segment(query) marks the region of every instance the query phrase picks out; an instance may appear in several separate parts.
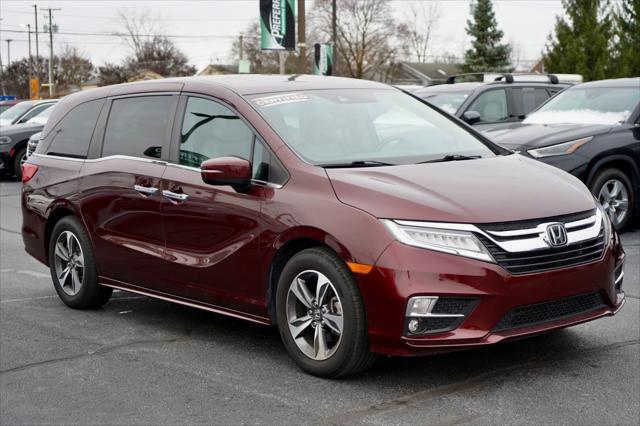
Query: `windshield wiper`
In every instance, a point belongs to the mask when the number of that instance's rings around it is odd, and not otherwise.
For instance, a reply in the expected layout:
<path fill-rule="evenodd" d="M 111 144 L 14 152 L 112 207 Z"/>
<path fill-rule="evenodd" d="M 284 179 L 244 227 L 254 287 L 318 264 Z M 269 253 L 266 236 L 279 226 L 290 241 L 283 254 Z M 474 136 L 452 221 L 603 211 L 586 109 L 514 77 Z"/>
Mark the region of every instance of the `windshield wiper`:
<path fill-rule="evenodd" d="M 372 160 L 360 160 L 344 163 L 321 164 L 318 166 L 325 168 L 345 168 L 366 167 L 389 166 L 397 165 L 395 164 L 378 161 Z"/>
<path fill-rule="evenodd" d="M 431 160 L 424 161 L 416 163 L 415 164 L 435 163 L 438 162 L 459 161 L 464 160 L 471 160 L 481 158 L 483 157 L 479 155 L 472 156 L 460 155 L 455 154 L 457 155 L 447 155 L 443 157 Z"/>

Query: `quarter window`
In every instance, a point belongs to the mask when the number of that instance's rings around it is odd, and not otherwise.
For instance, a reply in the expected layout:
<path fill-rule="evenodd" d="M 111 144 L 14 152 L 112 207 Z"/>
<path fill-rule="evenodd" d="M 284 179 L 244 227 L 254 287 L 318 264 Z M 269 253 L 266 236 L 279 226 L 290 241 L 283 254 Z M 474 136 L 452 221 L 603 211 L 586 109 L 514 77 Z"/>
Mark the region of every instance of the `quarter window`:
<path fill-rule="evenodd" d="M 225 156 L 237 156 L 251 161 L 254 136 L 252 130 L 230 109 L 214 101 L 195 97 L 189 97 L 186 108 L 181 132 L 179 156 L 179 164 L 199 168 L 202 162 L 210 158 Z"/>
<path fill-rule="evenodd" d="M 260 141 L 256 139 L 253 151 L 252 162 L 253 173 L 252 174 L 252 178 L 259 181 L 273 183 L 281 185 L 285 183 L 288 177 L 287 173 L 282 165 L 279 161 Z"/>
<path fill-rule="evenodd" d="M 172 96 L 147 96 L 139 97 L 118 99 L 113 101 L 105 131 L 102 156 L 125 155 L 144 158 L 161 158 L 163 143 L 167 137 L 167 127 L 170 120 L 169 114 L 173 101 Z"/>
<path fill-rule="evenodd" d="M 99 99 L 78 105 L 65 115 L 63 119 L 57 124 L 52 132 L 53 138 L 47 151 L 48 154 L 81 158 L 86 158 L 89 146 L 99 114 L 104 103 L 104 99 Z"/>
<path fill-rule="evenodd" d="M 490 90 L 480 95 L 471 105 L 468 110 L 473 111 L 477 111 L 480 115 L 481 122 L 494 122 L 505 121 L 508 117 L 507 99 L 505 90 L 499 89 L 501 90 Z"/>

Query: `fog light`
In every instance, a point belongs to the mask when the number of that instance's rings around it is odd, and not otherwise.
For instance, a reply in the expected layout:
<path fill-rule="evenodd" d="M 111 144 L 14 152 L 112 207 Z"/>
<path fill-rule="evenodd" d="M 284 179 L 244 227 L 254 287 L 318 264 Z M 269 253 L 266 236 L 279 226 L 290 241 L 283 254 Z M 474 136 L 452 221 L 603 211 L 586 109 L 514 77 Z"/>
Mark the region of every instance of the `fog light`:
<path fill-rule="evenodd" d="M 419 324 L 418 320 L 414 319 L 413 319 L 409 321 L 408 325 L 408 329 L 411 333 L 415 333 L 418 329 Z"/>

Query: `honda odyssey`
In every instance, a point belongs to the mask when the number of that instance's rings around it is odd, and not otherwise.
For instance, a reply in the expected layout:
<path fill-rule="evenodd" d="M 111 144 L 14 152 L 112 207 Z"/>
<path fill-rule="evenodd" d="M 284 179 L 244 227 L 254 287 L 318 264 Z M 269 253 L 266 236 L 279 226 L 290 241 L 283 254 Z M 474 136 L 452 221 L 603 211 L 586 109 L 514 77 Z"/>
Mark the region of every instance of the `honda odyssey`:
<path fill-rule="evenodd" d="M 27 252 L 50 268 L 55 290 L 66 305 L 81 310 L 106 304 L 115 288 L 279 328 L 286 351 L 304 371 L 324 377 L 339 377 L 367 369 L 377 354 L 408 356 L 477 347 L 562 328 L 616 313 L 624 305 L 623 276 L 624 251 L 607 215 L 579 179 L 555 168 L 496 146 L 463 123 L 412 96 L 380 83 L 332 77 L 248 75 L 170 79 L 105 87 L 66 96 L 53 111 L 36 150 L 23 166 L 23 238 Z"/>

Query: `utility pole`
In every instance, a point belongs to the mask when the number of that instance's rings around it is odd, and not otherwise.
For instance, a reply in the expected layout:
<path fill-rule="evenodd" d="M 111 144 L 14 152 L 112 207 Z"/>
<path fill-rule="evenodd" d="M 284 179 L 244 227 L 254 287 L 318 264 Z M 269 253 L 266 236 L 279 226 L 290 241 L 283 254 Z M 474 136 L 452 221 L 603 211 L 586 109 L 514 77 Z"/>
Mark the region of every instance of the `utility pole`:
<path fill-rule="evenodd" d="M 35 27 L 35 40 L 36 60 L 36 64 L 35 69 L 36 73 L 36 77 L 38 80 L 38 85 L 40 85 L 40 79 L 41 74 L 40 70 L 39 51 L 39 45 L 38 32 L 39 34 L 38 25 L 38 8 L 36 3 L 32 6 L 34 7 Z M 40 90 L 37 92 L 40 93 Z"/>
<path fill-rule="evenodd" d="M 53 32 L 52 15 L 52 11 L 57 11 L 62 10 L 58 8 L 54 9 L 52 8 L 48 8 L 48 16 L 49 23 L 48 27 L 50 46 L 50 54 L 48 68 L 49 75 L 48 77 L 49 97 L 53 98 L 54 93 L 53 72 L 53 58 L 54 60 L 53 51 Z"/>
<path fill-rule="evenodd" d="M 332 51 L 333 55 L 332 60 L 333 60 L 332 69 L 332 74 L 337 77 L 337 56 L 338 58 L 337 49 L 337 0 L 332 0 L 332 37 L 333 47 Z"/>
<path fill-rule="evenodd" d="M 299 49 L 298 68 L 298 74 L 306 74 L 306 53 L 305 20 L 305 0 L 298 0 L 297 6 L 298 10 L 298 43 L 297 45 Z"/>
<path fill-rule="evenodd" d="M 0 51 L 0 88 L 2 92 L 2 95 L 6 95 L 5 85 L 4 72 L 2 64 L 1 53 Z M 1 17 L 0 20 L 2 20 Z"/>
<path fill-rule="evenodd" d="M 11 63 L 10 56 L 10 43 L 14 40 L 10 39 L 6 39 L 7 45 L 7 67 L 9 67 Z"/>
<path fill-rule="evenodd" d="M 31 81 L 33 77 L 33 62 L 31 46 L 31 26 L 30 24 L 26 24 L 28 31 L 28 42 L 29 64 L 29 98 L 32 99 L 33 97 L 32 89 L 31 85 Z"/>
<path fill-rule="evenodd" d="M 242 61 L 243 59 L 243 36 L 241 33 L 239 36 L 239 60 Z"/>

